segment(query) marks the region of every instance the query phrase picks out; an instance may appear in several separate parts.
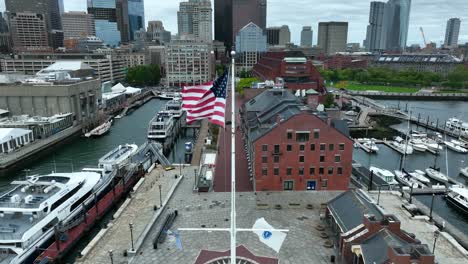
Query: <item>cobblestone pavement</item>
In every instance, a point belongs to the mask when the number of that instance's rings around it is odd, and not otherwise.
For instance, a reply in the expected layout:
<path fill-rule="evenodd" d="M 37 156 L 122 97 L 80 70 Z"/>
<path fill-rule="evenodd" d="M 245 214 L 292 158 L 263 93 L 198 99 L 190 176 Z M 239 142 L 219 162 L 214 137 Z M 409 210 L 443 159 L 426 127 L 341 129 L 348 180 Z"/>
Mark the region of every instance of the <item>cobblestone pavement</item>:
<path fill-rule="evenodd" d="M 251 232 L 239 232 L 237 244 L 246 246 L 254 255 L 279 258 L 281 264 L 298 263 L 296 264 L 328 263 L 334 250 L 322 246 L 325 240 L 319 237 L 319 232 L 315 230 L 314 226 L 320 223 L 318 205 L 314 205 L 314 210 L 300 209 L 288 209 L 283 206 L 282 210 L 269 209 L 265 210 L 256 209 L 256 195 L 252 192 L 237 193 L 237 226 L 250 229 L 258 218 L 263 217 L 276 228 L 289 229 L 287 237 L 279 254 L 260 242 L 257 235 Z M 179 214 L 171 230 L 179 228 L 199 228 L 203 226 L 211 228 L 228 228 L 230 211 L 230 192 L 192 193 L 193 181 L 193 174 L 183 180 L 166 208 L 165 214 L 178 210 Z M 229 232 L 183 231 L 179 231 L 183 247 L 182 251 L 177 249 L 174 242 L 168 239 L 155 250 L 152 245 L 152 241 L 161 227 L 160 220 L 131 262 L 136 264 L 141 263 L 193 263 L 202 249 L 224 251 L 230 249 Z M 338 194 L 336 193 L 310 193 L 310 199 L 316 203 L 325 202 Z M 292 197 L 303 200 L 304 194 L 291 192 L 281 198 L 281 193 L 274 193 L 270 199 L 272 203 L 276 203 L 276 199 L 286 200 Z M 164 215 L 161 219 L 165 219 Z"/>
<path fill-rule="evenodd" d="M 380 205 L 383 207 L 385 211 L 396 216 L 401 222 L 402 229 L 408 232 L 415 234 L 417 239 L 421 241 L 422 244 L 427 244 L 432 251 L 434 240 L 434 232 L 436 227 L 424 220 L 416 220 L 406 211 L 401 206 L 403 202 L 399 196 L 389 193 L 381 193 L 380 198 Z M 468 258 L 464 256 L 443 236 L 439 236 L 437 241 L 435 253 L 437 263 L 449 264 L 468 263 Z M 370 195 L 373 199 L 377 200 L 378 193 L 371 193 Z"/>
<path fill-rule="evenodd" d="M 155 213 L 154 208 L 156 204 L 159 208 L 159 184 L 161 184 L 162 196 L 163 201 L 176 180 L 174 175 L 179 173 L 179 169 L 174 170 L 167 172 L 160 168 L 153 170 L 150 174 L 146 176 L 144 183 L 139 187 L 138 191 L 134 194 L 132 199 L 119 218 L 113 221 L 111 226 L 107 232 L 94 247 L 86 257 L 76 262 L 81 263 L 87 263 L 91 264 L 102 263 L 111 263 L 108 252 L 112 249 L 114 253 L 113 259 L 115 264 L 128 262 L 127 257 L 123 257 L 123 252 L 130 249 L 131 245 L 129 224 L 133 222 L 133 229 L 134 243 L 138 238 Z"/>

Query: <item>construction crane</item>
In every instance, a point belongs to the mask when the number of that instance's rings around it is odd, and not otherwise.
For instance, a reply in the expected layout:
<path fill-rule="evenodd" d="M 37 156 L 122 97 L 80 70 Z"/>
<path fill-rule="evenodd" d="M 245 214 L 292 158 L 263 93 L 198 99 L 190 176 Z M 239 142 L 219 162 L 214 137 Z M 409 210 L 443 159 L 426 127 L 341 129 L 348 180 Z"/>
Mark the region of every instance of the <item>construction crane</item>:
<path fill-rule="evenodd" d="M 420 32 L 422 36 L 424 43 L 424 47 L 427 47 L 427 44 L 424 32 L 422 27 L 420 27 Z"/>

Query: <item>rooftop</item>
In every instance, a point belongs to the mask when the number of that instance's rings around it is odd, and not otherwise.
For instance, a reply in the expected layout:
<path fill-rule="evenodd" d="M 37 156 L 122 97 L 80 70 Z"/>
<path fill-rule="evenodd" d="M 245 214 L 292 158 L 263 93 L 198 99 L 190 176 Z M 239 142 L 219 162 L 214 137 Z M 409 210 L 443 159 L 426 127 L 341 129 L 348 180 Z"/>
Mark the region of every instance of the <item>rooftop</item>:
<path fill-rule="evenodd" d="M 18 128 L 0 128 L 0 142 L 6 142 L 10 140 L 21 136 L 26 135 L 32 132 L 31 130 Z"/>

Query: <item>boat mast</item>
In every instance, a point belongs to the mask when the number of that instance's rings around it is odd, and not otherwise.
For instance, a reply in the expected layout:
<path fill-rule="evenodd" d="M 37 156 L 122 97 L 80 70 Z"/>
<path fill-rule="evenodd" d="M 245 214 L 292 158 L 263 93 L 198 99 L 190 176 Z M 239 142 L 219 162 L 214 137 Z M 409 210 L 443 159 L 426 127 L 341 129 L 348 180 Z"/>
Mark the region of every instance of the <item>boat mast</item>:
<path fill-rule="evenodd" d="M 402 159 L 402 162 L 400 164 L 400 172 L 404 168 L 405 162 L 408 146 L 408 135 L 410 131 L 410 125 L 411 115 L 411 111 L 410 109 L 409 114 L 407 127 L 407 131 L 405 141 L 405 147 Z"/>
<path fill-rule="evenodd" d="M 230 227 L 231 239 L 230 243 L 231 247 L 230 251 L 231 253 L 230 259 L 232 264 L 238 263 L 236 261 L 236 209 L 235 203 L 236 197 L 236 186 L 235 175 L 236 171 L 235 164 L 235 133 L 236 129 L 235 100 L 235 51 L 231 51 L 232 62 L 231 87 L 231 155 L 232 153 L 231 160 L 231 225 Z"/>

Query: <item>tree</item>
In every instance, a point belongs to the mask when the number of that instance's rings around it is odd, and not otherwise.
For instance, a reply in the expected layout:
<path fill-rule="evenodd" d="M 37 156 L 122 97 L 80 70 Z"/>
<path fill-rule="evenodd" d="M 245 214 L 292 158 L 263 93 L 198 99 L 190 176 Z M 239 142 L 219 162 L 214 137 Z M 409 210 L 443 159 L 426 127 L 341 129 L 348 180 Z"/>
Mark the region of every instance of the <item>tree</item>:
<path fill-rule="evenodd" d="M 328 93 L 325 100 L 324 104 L 325 108 L 330 108 L 334 106 L 334 95 L 330 93 Z"/>
<path fill-rule="evenodd" d="M 161 76 L 160 75 L 160 70 L 159 65 L 150 64 L 152 65 L 140 65 L 133 67 L 129 68 L 127 74 L 126 78 L 127 82 L 131 85 L 140 86 L 145 86 L 158 85 L 160 81 Z"/>

